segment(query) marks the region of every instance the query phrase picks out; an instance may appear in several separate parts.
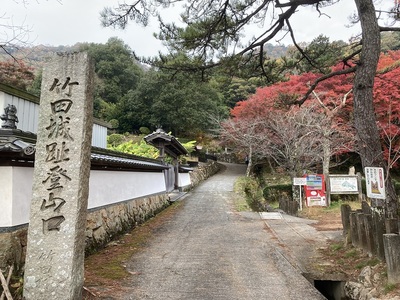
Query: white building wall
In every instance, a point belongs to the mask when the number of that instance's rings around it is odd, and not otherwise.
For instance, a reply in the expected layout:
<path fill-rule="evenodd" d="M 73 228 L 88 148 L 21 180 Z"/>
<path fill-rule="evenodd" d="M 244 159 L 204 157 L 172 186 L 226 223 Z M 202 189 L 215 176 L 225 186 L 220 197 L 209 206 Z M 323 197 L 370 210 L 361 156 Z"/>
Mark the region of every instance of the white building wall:
<path fill-rule="evenodd" d="M 6 106 L 5 102 L 6 104 L 5 100 L 6 102 L 6 93 L 5 93 L 1 91 L 0 92 L 0 115 L 4 113 L 4 107 Z"/>
<path fill-rule="evenodd" d="M 191 185 L 191 183 L 190 174 L 188 173 L 179 173 L 178 182 L 178 186 L 181 187 L 186 187 L 190 185 Z"/>
<path fill-rule="evenodd" d="M 32 196 L 33 172 L 34 168 L 24 167 L 13 167 L 13 184 L 12 213 L 12 220 L 13 226 L 27 223 L 29 219 L 30 207 Z"/>
<path fill-rule="evenodd" d="M 165 182 L 163 173 L 145 172 L 110 171 L 92 170 L 90 174 L 88 207 L 89 209 L 103 206 L 149 195 L 165 192 L 166 190 Z"/>
<path fill-rule="evenodd" d="M 146 196 L 162 193 L 166 191 L 164 176 L 162 172 L 148 172 L 108 171 L 92 170 L 89 182 L 89 191 L 88 208 L 91 209 Z M 33 168 L 26 167 L 6 166 L 0 166 L 0 227 L 11 227 L 29 223 L 30 207 L 30 203 L 32 198 Z"/>
<path fill-rule="evenodd" d="M 13 177 L 12 173 L 13 169 L 12 167 L 0 167 L 0 223 L 0 227 L 5 226 L 9 226 L 12 222 L 12 216 L 13 194 L 12 195 L 13 180 L 12 182 Z"/>

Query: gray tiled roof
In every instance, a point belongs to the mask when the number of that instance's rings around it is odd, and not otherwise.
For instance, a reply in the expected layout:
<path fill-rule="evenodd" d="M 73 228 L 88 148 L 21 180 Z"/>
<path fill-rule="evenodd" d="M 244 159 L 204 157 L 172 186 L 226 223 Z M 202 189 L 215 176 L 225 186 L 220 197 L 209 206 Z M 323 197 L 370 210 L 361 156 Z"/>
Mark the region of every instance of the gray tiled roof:
<path fill-rule="evenodd" d="M 96 153 L 92 153 L 91 158 L 92 164 L 97 163 L 103 165 L 110 165 L 114 167 L 122 167 L 126 168 L 128 167 L 150 169 L 156 169 L 160 170 L 167 169 L 169 167 L 157 161 L 151 161 L 138 159 L 134 158 L 120 157 Z"/>
<path fill-rule="evenodd" d="M 149 144 L 155 147 L 156 148 L 160 149 L 160 147 L 164 148 L 165 152 L 171 156 L 175 158 L 181 155 L 184 155 L 189 153 L 187 151 L 184 147 L 175 137 L 165 132 L 160 128 L 154 132 L 144 137 L 144 140 Z"/>
<path fill-rule="evenodd" d="M 122 170 L 127 170 L 132 169 L 144 171 L 161 171 L 169 167 L 160 161 L 118 152 L 96 147 L 92 147 L 91 160 L 92 168 L 97 169 Z M 28 162 L 32 163 L 34 160 L 36 135 L 31 133 L 27 133 L 17 129 L 0 129 L 0 161 L 9 161 L 18 160 L 18 163 Z"/>

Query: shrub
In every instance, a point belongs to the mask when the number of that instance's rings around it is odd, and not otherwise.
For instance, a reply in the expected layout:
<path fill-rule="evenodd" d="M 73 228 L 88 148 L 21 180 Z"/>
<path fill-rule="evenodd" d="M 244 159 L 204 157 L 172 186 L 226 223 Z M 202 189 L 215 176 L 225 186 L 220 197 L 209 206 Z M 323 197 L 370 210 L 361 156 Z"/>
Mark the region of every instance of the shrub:
<path fill-rule="evenodd" d="M 263 210 L 263 209 L 265 205 L 264 200 L 262 195 L 262 191 L 260 188 L 256 179 L 252 177 L 240 177 L 236 182 L 235 187 L 235 191 L 243 195 L 245 198 L 248 204 L 252 210 L 257 211 Z"/>
<path fill-rule="evenodd" d="M 151 133 L 151 130 L 149 128 L 145 127 L 140 127 L 139 130 L 141 134 L 147 135 Z"/>
<path fill-rule="evenodd" d="M 266 186 L 263 190 L 263 197 L 269 202 L 279 202 L 280 199 L 284 197 L 291 197 L 292 191 L 292 185 L 290 184 L 281 184 L 279 185 L 272 185 Z"/>
<path fill-rule="evenodd" d="M 117 119 L 113 119 L 108 122 L 111 124 L 112 129 L 117 129 L 119 126 L 119 121 Z"/>
<path fill-rule="evenodd" d="M 125 137 L 123 135 L 119 134 L 112 134 L 108 136 L 107 137 L 107 142 L 111 147 L 115 147 L 121 144 L 125 141 Z"/>

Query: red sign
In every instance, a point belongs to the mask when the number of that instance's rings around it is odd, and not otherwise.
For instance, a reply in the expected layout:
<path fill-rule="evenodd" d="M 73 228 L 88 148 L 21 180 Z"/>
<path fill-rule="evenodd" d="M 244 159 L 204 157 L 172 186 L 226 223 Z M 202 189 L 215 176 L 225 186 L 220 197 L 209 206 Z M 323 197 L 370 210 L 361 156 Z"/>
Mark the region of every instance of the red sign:
<path fill-rule="evenodd" d="M 317 175 L 307 175 L 306 178 L 305 195 L 306 193 L 307 206 L 327 206 L 326 199 L 326 195 L 325 184 L 324 175 L 320 174 L 315 174 Z"/>

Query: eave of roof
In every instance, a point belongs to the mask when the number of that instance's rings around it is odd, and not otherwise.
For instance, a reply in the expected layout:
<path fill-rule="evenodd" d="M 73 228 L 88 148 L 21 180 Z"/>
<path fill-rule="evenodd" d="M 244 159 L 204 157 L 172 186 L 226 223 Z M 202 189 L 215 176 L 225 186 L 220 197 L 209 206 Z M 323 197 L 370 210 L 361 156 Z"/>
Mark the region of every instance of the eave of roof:
<path fill-rule="evenodd" d="M 184 147 L 175 137 L 166 133 L 161 129 L 156 129 L 158 130 L 144 137 L 144 140 L 149 144 L 159 149 L 162 147 L 164 147 L 166 153 L 175 158 L 181 155 L 185 155 L 189 153 L 187 151 Z"/>
<path fill-rule="evenodd" d="M 16 129 L 0 129 L 0 148 L 1 156 L 3 157 L 7 156 L 5 152 L 10 152 L 18 155 L 18 158 L 27 158 L 31 160 L 34 155 L 35 151 L 35 145 L 36 135 L 32 133 L 23 131 Z M 7 155 L 12 157 L 14 155 Z"/>
<path fill-rule="evenodd" d="M 36 135 L 32 133 L 27 133 L 17 129 L 0 129 L 0 165 L 21 165 L 32 166 L 35 159 L 35 149 Z M 158 160 L 146 158 L 96 147 L 92 147 L 91 160 L 91 169 L 115 170 L 156 171 L 160 171 L 170 168 Z"/>
<path fill-rule="evenodd" d="M 126 157 L 121 157 L 102 154 L 92 152 L 91 157 L 91 161 L 92 169 L 122 170 L 131 170 L 133 169 L 141 171 L 161 171 L 169 168 L 168 166 L 163 164 L 159 161 L 153 160 L 155 161 L 150 161 L 146 160 L 138 159 L 134 157 L 130 158 Z"/>
<path fill-rule="evenodd" d="M 179 171 L 183 173 L 188 173 L 194 170 L 193 169 L 193 168 L 187 166 L 179 165 Z"/>

